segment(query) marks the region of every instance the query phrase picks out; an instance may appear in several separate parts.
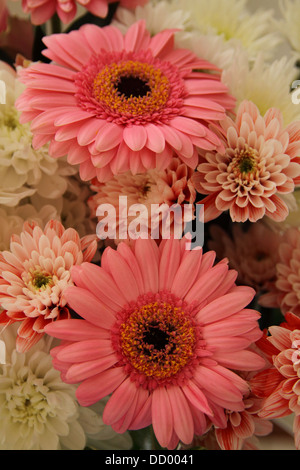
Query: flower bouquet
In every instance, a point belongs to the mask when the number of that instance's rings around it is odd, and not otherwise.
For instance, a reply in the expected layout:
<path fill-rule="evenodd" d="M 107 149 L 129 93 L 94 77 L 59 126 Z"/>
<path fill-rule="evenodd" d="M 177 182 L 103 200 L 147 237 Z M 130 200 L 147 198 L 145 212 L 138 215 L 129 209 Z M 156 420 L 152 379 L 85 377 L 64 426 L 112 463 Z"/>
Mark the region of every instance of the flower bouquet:
<path fill-rule="evenodd" d="M 300 150 L 300 72 L 299 0 L 278 1 L 275 10 L 253 8 L 252 0 L 120 0 L 0 0 L 0 450 L 155 450 L 180 451 L 261 449 L 261 436 L 272 436 L 274 419 L 291 416 L 293 420 L 294 448 L 300 449 L 300 237 L 299 222 Z"/>

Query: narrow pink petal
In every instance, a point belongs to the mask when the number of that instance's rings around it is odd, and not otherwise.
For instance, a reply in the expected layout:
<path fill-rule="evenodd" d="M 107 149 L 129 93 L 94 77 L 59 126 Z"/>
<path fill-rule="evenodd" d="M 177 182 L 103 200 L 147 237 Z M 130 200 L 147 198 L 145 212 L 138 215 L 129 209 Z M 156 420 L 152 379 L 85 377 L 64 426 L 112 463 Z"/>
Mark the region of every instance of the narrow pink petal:
<path fill-rule="evenodd" d="M 156 153 L 161 153 L 164 151 L 165 147 L 165 138 L 163 133 L 158 126 L 150 123 L 151 124 L 146 125 L 144 128 L 147 132 L 148 137 L 146 145 L 150 150 Z"/>
<path fill-rule="evenodd" d="M 64 292 L 64 296 L 67 301 L 69 306 L 77 313 L 82 317 L 99 327 L 106 328 L 110 329 L 113 324 L 115 320 L 114 312 L 107 306 L 98 300 L 93 294 L 86 290 L 78 287 L 70 286 Z"/>
<path fill-rule="evenodd" d="M 82 341 L 91 339 L 102 338 L 109 338 L 107 330 L 99 329 L 94 325 L 90 323 L 85 320 L 77 319 L 66 319 L 62 320 L 48 324 L 45 328 L 45 332 L 51 336 L 61 339 L 67 339 L 70 341 Z"/>
<path fill-rule="evenodd" d="M 126 376 L 122 368 L 117 367 L 109 369 L 85 380 L 79 385 L 76 391 L 76 396 L 80 405 L 82 406 L 89 406 L 97 402 L 111 393 L 123 382 Z"/>
<path fill-rule="evenodd" d="M 197 320 L 204 323 L 204 324 L 223 319 L 229 316 L 233 315 L 249 304 L 253 299 L 255 292 L 252 288 L 248 288 L 244 287 L 239 289 L 241 295 L 237 295 L 237 292 L 227 294 L 213 301 L 205 307 L 201 309 L 197 316 Z"/>
<path fill-rule="evenodd" d="M 72 364 L 66 373 L 66 378 L 69 383 L 78 383 L 86 379 L 94 376 L 114 366 L 118 361 L 118 359 L 115 354 L 111 354 L 95 359 L 84 362 Z"/>
<path fill-rule="evenodd" d="M 196 409 L 210 416 L 214 415 L 203 392 L 194 382 L 190 381 L 187 384 L 182 387 L 182 390 L 189 401 Z"/>
<path fill-rule="evenodd" d="M 128 377 L 113 393 L 106 406 L 104 410 L 103 416 L 103 420 L 105 424 L 111 425 L 123 417 L 127 412 L 130 407 L 132 402 L 135 398 L 138 392 L 136 385 Z"/>
<path fill-rule="evenodd" d="M 107 122 L 102 128 L 98 134 L 95 140 L 95 146 L 98 151 L 102 152 L 110 150 L 114 148 L 121 142 L 123 135 L 123 127 L 119 125 L 113 123 Z"/>
<path fill-rule="evenodd" d="M 173 416 L 172 409 L 169 396 L 165 387 L 158 387 L 153 391 L 152 408 L 152 423 L 154 432 L 157 439 L 159 443 L 162 447 L 167 447 L 171 439 L 173 432 L 174 423 L 173 422 Z"/>
<path fill-rule="evenodd" d="M 160 290 L 171 289 L 172 283 L 179 267 L 180 263 L 180 258 L 179 241 L 172 238 L 169 242 L 165 243 L 163 250 L 162 250 L 159 267 L 159 284 Z"/>
<path fill-rule="evenodd" d="M 113 351 L 110 339 L 105 340 L 103 339 L 92 339 L 90 340 L 80 341 L 76 342 L 64 347 L 57 355 L 58 360 L 66 362 L 75 363 L 85 362 L 90 360 L 99 359 L 100 356 L 105 356 L 111 354 Z"/>
<path fill-rule="evenodd" d="M 136 300 L 139 295 L 139 291 L 137 282 L 133 273 L 128 266 L 126 262 L 118 252 L 110 248 L 105 249 L 106 259 L 106 263 L 113 278 L 119 289 L 125 298 L 128 302 Z"/>
<path fill-rule="evenodd" d="M 136 258 L 139 264 L 143 279 L 144 282 L 145 292 L 151 292 L 156 293 L 159 289 L 159 282 L 157 256 L 157 246 L 154 240 L 147 240 L 137 239 L 135 246 L 135 252 Z"/>
<path fill-rule="evenodd" d="M 177 297 L 184 298 L 186 294 L 191 288 L 194 284 L 194 282 L 197 277 L 202 258 L 202 250 L 191 250 L 184 259 L 176 273 L 175 277 L 172 284 L 171 290 Z"/>
<path fill-rule="evenodd" d="M 137 51 L 148 49 L 149 44 L 150 40 L 150 33 L 146 28 L 146 24 L 144 20 L 140 20 L 135 23 L 130 27 L 125 35 L 124 42 L 124 48 L 126 51 L 130 51 L 139 52 Z"/>
<path fill-rule="evenodd" d="M 130 149 L 136 152 L 139 151 L 144 148 L 145 145 L 147 141 L 147 137 L 148 135 L 144 127 L 142 126 L 136 125 L 132 125 L 134 126 L 128 126 L 124 129 L 123 136 L 125 142 Z"/>
<path fill-rule="evenodd" d="M 253 370 L 257 371 L 261 369 L 265 366 L 265 360 L 257 354 L 251 351 L 246 350 L 244 351 L 240 351 L 238 354 L 234 353 L 223 353 L 221 352 L 214 354 L 214 358 L 222 365 L 232 369 L 249 371 Z"/>
<path fill-rule="evenodd" d="M 192 442 L 194 435 L 194 426 L 192 414 L 189 406 L 188 401 L 184 394 L 180 388 L 176 386 L 170 386 L 167 390 L 172 410 L 173 417 L 174 423 L 174 430 L 181 441 L 186 444 L 190 444 Z"/>
<path fill-rule="evenodd" d="M 205 272 L 202 276 L 198 274 L 198 278 L 188 292 L 187 292 L 185 300 L 189 302 L 197 301 L 202 302 L 217 289 L 220 284 L 224 278 L 224 276 L 228 271 L 228 267 L 225 265 L 218 265 Z"/>

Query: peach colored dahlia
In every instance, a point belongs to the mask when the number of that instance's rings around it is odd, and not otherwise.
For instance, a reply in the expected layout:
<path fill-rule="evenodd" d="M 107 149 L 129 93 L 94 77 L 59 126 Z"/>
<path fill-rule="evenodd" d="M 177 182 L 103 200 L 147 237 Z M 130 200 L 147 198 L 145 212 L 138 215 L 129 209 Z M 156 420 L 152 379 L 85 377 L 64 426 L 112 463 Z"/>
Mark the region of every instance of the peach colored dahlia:
<path fill-rule="evenodd" d="M 91 13 L 99 17 L 106 17 L 108 13 L 108 4 L 113 3 L 115 0 L 22 0 L 22 7 L 24 12 L 31 14 L 31 22 L 36 25 L 42 24 L 49 20 L 56 12 L 63 23 L 68 23 L 75 17 L 77 9 L 77 4 L 83 6 Z M 138 5 L 143 5 L 149 0 L 120 0 L 120 4 L 129 8 L 134 8 Z"/>
<path fill-rule="evenodd" d="M 262 336 L 257 321 L 260 315 L 256 311 L 246 308 L 255 294 L 252 288 L 235 286 L 236 273 L 228 269 L 226 259 L 213 267 L 215 256 L 214 251 L 203 254 L 201 250 L 186 250 L 186 240 L 163 240 L 159 246 L 151 239 L 138 239 L 131 245 L 120 243 L 116 251 L 109 247 L 103 252 L 101 268 L 88 262 L 72 269 L 72 277 L 76 285 L 67 289 L 65 293 L 68 304 L 84 319 L 67 319 L 46 326 L 46 333 L 66 341 L 51 351 L 54 359 L 54 367 L 61 371 L 63 380 L 69 383 L 81 383 L 77 389 L 77 397 L 80 404 L 87 406 L 112 393 L 104 411 L 103 420 L 121 433 L 128 429 L 135 430 L 152 425 L 160 445 L 171 449 L 176 447 L 179 440 L 186 444 L 191 443 L 195 434 L 201 435 L 207 430 L 207 420 L 222 428 L 226 427 L 227 421 L 224 409 L 235 411 L 244 411 L 243 395 L 248 392 L 248 384 L 234 372 L 240 370 L 260 370 L 264 365 L 264 360 L 250 349 L 251 344 Z"/>
<path fill-rule="evenodd" d="M 24 353 L 43 336 L 45 325 L 50 322 L 70 316 L 68 307 L 64 292 L 67 286 L 73 285 L 70 272 L 72 266 L 92 259 L 98 246 L 94 235 L 89 235 L 80 239 L 78 233 L 72 228 L 65 230 L 61 222 L 50 220 L 42 231 L 36 222 L 26 223 L 20 236 L 13 235 L 11 239 L 10 250 L 0 253 L 0 304 L 4 311 L 0 315 L 0 323 L 7 324 L 18 321 L 22 323 L 18 329 L 17 344 L 17 350 Z"/>
<path fill-rule="evenodd" d="M 284 128 L 281 112 L 276 109 L 269 109 L 263 118 L 254 103 L 245 100 L 239 107 L 235 121 L 228 117 L 221 123 L 225 152 L 218 151 L 203 153 L 195 178 L 195 185 L 199 193 L 209 195 L 200 202 L 205 205 L 207 221 L 215 218 L 225 211 L 229 210 L 231 219 L 236 222 L 244 222 L 248 220 L 254 223 L 266 215 L 277 222 L 284 220 L 288 214 L 288 207 L 280 196 L 293 192 L 296 185 L 300 185 L 300 139 L 299 122 L 295 122 Z"/>
<path fill-rule="evenodd" d="M 191 179 L 193 171 L 177 158 L 174 158 L 166 170 L 149 170 L 143 174 L 133 175 L 130 171 L 120 175 L 117 175 L 105 183 L 99 183 L 96 179 L 90 187 L 96 193 L 88 199 L 92 219 L 96 217 L 97 209 L 100 204 L 111 204 L 116 208 L 117 224 L 117 228 L 119 228 L 119 196 L 126 196 L 128 208 L 134 204 L 143 204 L 147 209 L 147 214 L 145 214 L 145 224 L 151 231 L 151 223 L 158 225 L 151 217 L 151 205 L 156 204 L 160 205 L 165 204 L 166 208 L 174 204 L 182 205 L 186 202 L 190 204 L 194 204 L 196 197 L 196 192 Z M 134 219 L 134 216 L 128 216 L 127 223 L 130 227 L 130 221 Z M 172 214 L 170 214 L 170 224 L 172 224 Z M 193 211 L 190 217 L 193 218 Z M 116 242 L 120 241 L 117 237 Z"/>
<path fill-rule="evenodd" d="M 289 311 L 300 317 L 300 229 L 295 227 L 290 227 L 283 235 L 278 251 L 278 257 L 275 274 L 275 280 L 268 287 L 268 292 L 264 294 L 260 297 L 259 302 L 262 306 L 269 307 L 280 308 L 284 315 Z"/>
<path fill-rule="evenodd" d="M 33 146 L 38 147 L 51 140 L 49 153 L 54 157 L 60 157 L 67 153 L 69 164 L 80 164 L 80 175 L 83 180 L 89 180 L 95 177 L 101 182 L 109 180 L 113 175 L 131 170 L 133 174 L 142 173 L 152 168 L 163 169 L 170 164 L 175 152 L 188 166 L 195 168 L 198 162 L 197 148 L 212 150 L 222 147 L 220 140 L 213 131 L 208 129 L 208 122 L 224 119 L 226 110 L 234 107 L 234 100 L 228 93 L 227 87 L 221 83 L 218 69 L 213 65 L 195 56 L 190 50 L 174 48 L 174 30 L 166 30 L 152 37 L 143 20 L 132 25 L 124 36 L 115 26 L 100 27 L 88 24 L 70 33 L 49 36 L 43 39 L 48 48 L 42 53 L 56 63 L 36 63 L 20 71 L 20 76 L 27 88 L 17 102 L 18 109 L 22 111 L 21 122 L 32 121 L 31 128 L 34 135 Z"/>
<path fill-rule="evenodd" d="M 251 381 L 251 386 L 254 393 L 263 399 L 261 410 L 259 416 L 269 419 L 280 418 L 294 413 L 295 417 L 294 422 L 294 433 L 296 448 L 300 450 L 300 319 L 291 313 L 287 313 L 285 322 L 279 326 L 273 326 L 269 328 L 270 336 L 265 336 L 256 343 L 270 362 L 270 367 L 256 374 Z"/>
<path fill-rule="evenodd" d="M 208 243 L 209 248 L 215 250 L 219 259 L 228 258 L 230 267 L 238 271 L 238 282 L 253 287 L 257 292 L 261 292 L 267 289 L 275 279 L 276 275 L 276 264 L 278 260 L 278 249 L 281 238 L 279 234 L 273 231 L 261 221 L 256 222 L 246 229 L 240 224 L 233 224 L 232 229 L 232 235 L 229 234 L 219 226 L 213 225 L 210 230 L 212 239 Z"/>

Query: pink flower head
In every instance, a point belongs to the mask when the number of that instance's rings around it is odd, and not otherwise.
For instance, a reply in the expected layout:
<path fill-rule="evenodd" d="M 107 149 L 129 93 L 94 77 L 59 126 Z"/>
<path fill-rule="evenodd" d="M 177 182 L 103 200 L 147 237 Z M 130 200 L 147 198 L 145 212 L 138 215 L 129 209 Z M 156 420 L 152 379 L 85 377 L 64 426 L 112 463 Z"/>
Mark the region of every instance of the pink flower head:
<path fill-rule="evenodd" d="M 275 280 L 268 287 L 268 292 L 263 295 L 259 298 L 259 302 L 262 306 L 280 308 L 284 315 L 289 311 L 300 317 L 300 229 L 295 227 L 291 227 L 283 235 L 278 251 L 278 259 L 275 268 Z"/>
<path fill-rule="evenodd" d="M 225 257 L 229 259 L 229 266 L 238 271 L 238 282 L 252 287 L 258 292 L 265 291 L 275 279 L 276 271 L 276 264 L 278 260 L 278 249 L 281 238 L 279 234 L 273 231 L 266 225 L 260 221 L 251 225 L 246 231 L 241 224 L 233 224 L 232 229 L 232 236 L 220 227 L 214 224 L 210 230 L 212 238 L 208 243 L 209 248 L 215 250 L 220 259 Z"/>
<path fill-rule="evenodd" d="M 22 122 L 32 121 L 31 128 L 34 135 L 33 146 L 38 147 L 51 140 L 50 153 L 54 158 L 68 154 L 69 164 L 80 164 L 80 175 L 83 180 L 90 180 L 96 176 L 100 182 L 108 181 L 113 175 L 129 171 L 135 174 L 155 168 L 159 170 L 167 167 L 176 154 L 190 167 L 195 168 L 198 162 L 197 147 L 210 150 L 222 147 L 219 138 L 208 127 L 208 122 L 224 119 L 225 110 L 234 106 L 234 100 L 228 95 L 227 87 L 220 82 L 219 72 L 215 66 L 197 57 L 189 50 L 174 48 L 174 30 L 166 30 L 152 37 L 146 29 L 144 20 L 131 25 L 125 36 L 114 26 L 100 28 L 94 25 L 86 25 L 76 31 L 66 34 L 48 36 L 44 40 L 47 47 L 43 54 L 56 63 L 46 64 L 38 63 L 20 72 L 21 80 L 28 86 L 17 102 L 18 109 L 22 111 Z"/>
<path fill-rule="evenodd" d="M 47 325 L 46 333 L 66 341 L 51 351 L 54 358 L 54 367 L 61 371 L 63 380 L 69 383 L 81 382 L 77 390 L 77 397 L 82 406 L 87 406 L 112 393 L 104 411 L 103 420 L 121 433 L 128 429 L 139 429 L 151 425 L 161 446 L 175 449 L 179 440 L 186 444 L 191 443 L 195 434 L 202 435 L 207 429 L 207 420 L 220 427 L 226 427 L 225 408 L 235 412 L 244 410 L 243 395 L 248 392 L 248 384 L 234 372 L 240 370 L 260 370 L 264 365 L 264 360 L 250 349 L 251 344 L 262 336 L 257 322 L 259 313 L 246 307 L 255 295 L 252 288 L 235 286 L 236 273 L 229 270 L 225 260 L 213 267 L 215 252 L 203 254 L 201 250 L 186 250 L 186 240 L 164 239 L 159 246 L 151 239 L 138 239 L 131 245 L 120 243 L 117 250 L 107 247 L 102 255 L 102 267 L 86 263 L 72 269 L 72 277 L 77 286 L 68 288 L 65 294 L 69 305 L 83 318 L 66 320 Z"/>
<path fill-rule="evenodd" d="M 193 171 L 177 158 L 174 158 L 167 169 L 159 171 L 154 169 L 138 175 L 132 175 L 131 171 L 115 176 L 105 183 L 99 183 L 96 179 L 91 186 L 91 190 L 95 192 L 88 200 L 92 218 L 96 217 L 98 207 L 102 204 L 109 204 L 115 207 L 116 215 L 116 223 L 114 215 L 110 225 L 116 224 L 116 244 L 121 240 L 118 237 L 120 226 L 120 196 L 126 196 L 127 207 L 129 208 L 135 204 L 142 204 L 147 209 L 146 214 L 142 217 L 145 227 L 149 228 L 149 233 L 156 228 L 159 230 L 158 225 L 162 228 L 160 223 L 163 218 L 163 214 L 154 221 L 152 206 L 154 204 L 164 208 L 166 214 L 170 214 L 170 230 L 174 228 L 174 214 L 167 209 L 173 205 L 183 205 L 185 203 L 190 203 L 190 214 L 186 215 L 192 220 L 194 213 L 194 208 L 193 204 L 196 198 L 196 192 L 191 179 Z M 130 228 L 130 221 L 134 220 L 134 215 L 126 217 L 126 223 Z M 99 216 L 98 221 L 103 220 Z"/>
<path fill-rule="evenodd" d="M 260 339 L 257 344 L 268 359 L 270 363 L 270 367 L 258 373 L 251 381 L 251 387 L 254 393 L 263 399 L 261 410 L 259 416 L 269 419 L 280 418 L 294 413 L 295 417 L 294 422 L 294 431 L 296 448 L 300 450 L 300 319 L 291 313 L 287 313 L 285 322 L 279 326 L 273 326 L 269 328 L 270 336 L 266 336 Z"/>
<path fill-rule="evenodd" d="M 59 221 L 49 221 L 43 230 L 35 223 L 25 223 L 23 231 L 19 236 L 13 235 L 11 239 L 10 251 L 3 251 L 0 255 L 0 297 L 1 307 L 7 311 L 0 314 L 0 323 L 11 323 L 16 321 L 21 322 L 18 332 L 17 343 L 18 352 L 24 352 L 37 342 L 44 333 L 45 325 L 55 320 L 69 317 L 69 309 L 64 294 L 66 287 L 73 285 L 70 272 L 72 266 L 92 259 L 98 245 L 93 234 L 80 239 L 78 234 L 75 230 L 70 228 L 66 230 Z"/>
<path fill-rule="evenodd" d="M 88 11 L 96 16 L 104 18 L 108 13 L 108 4 L 114 2 L 114 0 L 22 0 L 22 7 L 25 13 L 30 13 L 32 23 L 36 25 L 42 24 L 49 20 L 56 12 L 63 23 L 67 23 L 71 21 L 76 14 L 77 8 L 77 3 L 80 5 L 85 7 Z M 135 8 L 136 6 L 145 4 L 148 0 L 120 0 L 120 4 L 129 8 Z"/>
<path fill-rule="evenodd" d="M 295 122 L 284 128 L 281 112 L 276 109 L 270 109 L 262 118 L 257 107 L 251 102 L 245 101 L 240 105 L 235 122 L 229 116 L 221 123 L 225 152 L 211 152 L 203 153 L 195 179 L 196 188 L 199 193 L 209 195 L 200 202 L 205 206 L 206 221 L 212 220 L 225 211 L 229 210 L 231 218 L 234 222 L 257 221 L 266 215 L 277 222 L 284 220 L 288 214 L 288 208 L 280 196 L 294 192 L 295 185 L 300 185 L 300 133 L 299 122 Z"/>

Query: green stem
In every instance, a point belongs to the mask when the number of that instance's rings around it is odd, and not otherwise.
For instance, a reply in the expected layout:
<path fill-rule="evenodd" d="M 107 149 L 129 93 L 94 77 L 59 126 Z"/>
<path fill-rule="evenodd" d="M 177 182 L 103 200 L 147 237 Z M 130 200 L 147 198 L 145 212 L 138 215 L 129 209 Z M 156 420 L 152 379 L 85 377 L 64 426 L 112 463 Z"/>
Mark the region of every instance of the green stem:
<path fill-rule="evenodd" d="M 53 34 L 57 34 L 61 32 L 61 23 L 60 19 L 57 14 L 56 12 L 52 17 L 51 20 L 51 33 Z"/>

